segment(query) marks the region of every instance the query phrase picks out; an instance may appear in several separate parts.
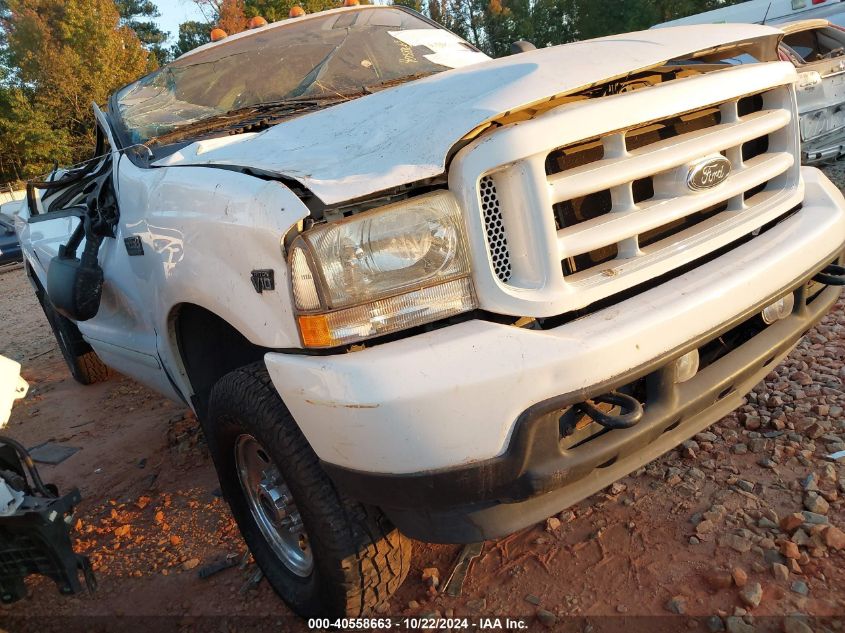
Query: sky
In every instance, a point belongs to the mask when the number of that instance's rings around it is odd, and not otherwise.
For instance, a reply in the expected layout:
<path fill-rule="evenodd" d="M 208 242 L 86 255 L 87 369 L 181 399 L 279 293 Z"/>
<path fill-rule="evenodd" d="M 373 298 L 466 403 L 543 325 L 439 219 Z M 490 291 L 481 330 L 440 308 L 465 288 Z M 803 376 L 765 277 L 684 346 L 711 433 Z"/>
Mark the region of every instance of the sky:
<path fill-rule="evenodd" d="M 175 42 L 178 35 L 178 25 L 189 20 L 203 20 L 202 15 L 197 6 L 192 0 L 154 0 L 162 16 L 156 20 L 161 29 L 170 33 L 170 43 Z"/>

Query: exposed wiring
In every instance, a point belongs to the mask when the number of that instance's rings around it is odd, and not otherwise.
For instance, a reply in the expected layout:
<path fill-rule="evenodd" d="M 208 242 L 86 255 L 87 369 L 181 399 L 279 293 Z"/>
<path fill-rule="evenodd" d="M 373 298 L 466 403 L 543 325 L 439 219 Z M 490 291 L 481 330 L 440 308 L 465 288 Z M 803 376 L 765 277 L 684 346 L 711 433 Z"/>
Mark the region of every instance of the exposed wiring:
<path fill-rule="evenodd" d="M 21 459 L 29 474 L 33 484 L 38 491 L 46 497 L 51 498 L 56 497 L 47 488 L 43 482 L 27 449 L 18 441 L 8 436 L 0 435 L 0 444 L 5 444 L 10 446 L 15 449 Z"/>

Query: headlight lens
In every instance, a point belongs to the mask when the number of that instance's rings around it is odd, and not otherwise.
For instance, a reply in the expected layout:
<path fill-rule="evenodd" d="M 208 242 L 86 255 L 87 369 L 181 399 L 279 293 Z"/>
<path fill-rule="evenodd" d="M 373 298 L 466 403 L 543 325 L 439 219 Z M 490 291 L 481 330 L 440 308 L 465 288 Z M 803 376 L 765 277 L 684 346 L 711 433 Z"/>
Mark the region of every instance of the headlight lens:
<path fill-rule="evenodd" d="M 469 278 L 469 264 L 459 208 L 453 196 L 446 191 L 431 193 L 306 231 L 293 244 L 289 258 L 295 305 L 301 314 L 298 318 L 304 345 L 311 347 L 326 347 L 351 342 L 429 322 L 472 309 L 477 305 Z"/>

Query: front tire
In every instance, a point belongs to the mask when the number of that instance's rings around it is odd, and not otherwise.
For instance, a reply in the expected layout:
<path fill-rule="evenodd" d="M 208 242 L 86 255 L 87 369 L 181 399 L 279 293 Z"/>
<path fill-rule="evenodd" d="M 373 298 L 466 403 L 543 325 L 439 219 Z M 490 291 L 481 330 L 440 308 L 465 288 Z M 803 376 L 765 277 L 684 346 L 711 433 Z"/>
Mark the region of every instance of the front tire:
<path fill-rule="evenodd" d="M 277 594 L 302 616 L 356 617 L 373 612 L 386 602 L 405 579 L 410 566 L 411 542 L 391 526 L 379 509 L 363 505 L 340 493 L 320 466 L 317 457 L 277 393 L 262 361 L 228 373 L 212 389 L 204 430 L 224 494 L 246 542 L 261 569 Z"/>

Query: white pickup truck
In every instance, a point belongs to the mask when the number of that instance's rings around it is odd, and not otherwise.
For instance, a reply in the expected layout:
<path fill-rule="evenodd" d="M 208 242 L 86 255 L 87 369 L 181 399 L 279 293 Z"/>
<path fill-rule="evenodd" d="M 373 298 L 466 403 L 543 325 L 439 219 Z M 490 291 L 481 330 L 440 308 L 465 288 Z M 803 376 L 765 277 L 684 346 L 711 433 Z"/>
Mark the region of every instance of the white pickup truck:
<path fill-rule="evenodd" d="M 96 109 L 99 142 L 92 160 L 29 184 L 27 207 L 16 220 L 28 272 L 75 377 L 85 383 L 103 378 L 110 366 L 193 408 L 198 414 L 227 500 L 249 546 L 274 589 L 300 614 L 357 615 L 381 609 L 409 570 L 410 540 L 465 543 L 506 535 L 552 515 L 662 454 L 731 411 L 833 305 L 844 280 L 845 200 L 816 168 L 801 168 L 794 65 L 777 59 L 780 30 L 756 25 L 694 26 L 624 35 L 531 51 L 494 61 L 429 20 L 401 7 L 365 6 L 333 10 L 269 25 L 201 47 L 113 95 L 105 112 Z"/>
<path fill-rule="evenodd" d="M 803 164 L 816 164 L 837 160 L 845 154 L 845 28 L 834 25 L 825 20 L 806 20 L 778 26 L 786 34 L 779 48 L 781 57 L 793 63 L 799 74 L 797 85 L 798 112 Z"/>

